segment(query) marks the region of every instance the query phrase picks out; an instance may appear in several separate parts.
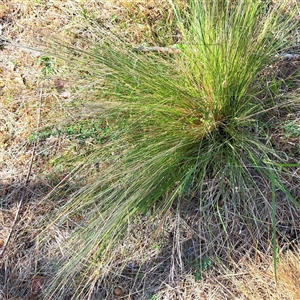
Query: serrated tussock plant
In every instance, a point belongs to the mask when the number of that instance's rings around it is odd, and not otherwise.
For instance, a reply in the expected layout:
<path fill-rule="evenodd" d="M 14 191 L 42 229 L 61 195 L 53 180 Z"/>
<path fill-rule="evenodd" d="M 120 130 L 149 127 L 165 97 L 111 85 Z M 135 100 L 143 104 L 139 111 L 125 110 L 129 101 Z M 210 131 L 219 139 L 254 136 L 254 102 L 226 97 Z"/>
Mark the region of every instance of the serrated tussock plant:
<path fill-rule="evenodd" d="M 72 194 L 64 206 L 60 208 L 52 224 L 60 225 L 77 215 L 81 215 L 81 220 L 61 249 L 66 249 L 60 263 L 61 267 L 53 280 L 48 296 L 58 297 L 67 289 L 72 289 L 73 299 L 81 299 L 93 282 L 104 274 L 105 261 L 110 260 L 111 249 L 121 241 L 129 220 L 139 213 L 145 213 L 152 209 L 163 214 L 175 201 L 194 195 L 197 199 L 203 222 L 207 225 L 206 239 L 211 240 L 215 235 L 212 216 L 216 211 L 222 230 L 230 242 L 229 216 L 237 216 L 241 224 L 254 235 L 253 240 L 260 242 L 260 231 L 269 222 L 274 221 L 276 206 L 275 191 L 280 190 L 294 205 L 298 205 L 281 180 L 281 162 L 287 160 L 286 156 L 273 148 L 269 135 L 272 111 L 295 102 L 266 97 L 267 91 L 261 71 L 273 62 L 287 45 L 291 16 L 283 15 L 288 1 L 280 1 L 276 4 L 267 5 L 265 1 L 231 1 L 227 0 L 213 1 L 191 0 L 184 11 L 180 10 L 175 2 L 169 1 L 174 11 L 180 36 L 177 48 L 166 53 L 145 51 L 141 48 L 135 48 L 109 33 L 101 35 L 99 45 L 93 45 L 89 51 L 77 51 L 77 68 L 87 68 L 86 75 L 92 84 L 97 100 L 96 105 L 104 107 L 99 117 L 111 125 L 113 134 L 100 146 L 95 146 L 94 152 L 88 154 L 81 170 L 97 163 L 99 172 L 86 179 L 84 186 Z M 66 53 L 76 50 L 67 47 Z"/>

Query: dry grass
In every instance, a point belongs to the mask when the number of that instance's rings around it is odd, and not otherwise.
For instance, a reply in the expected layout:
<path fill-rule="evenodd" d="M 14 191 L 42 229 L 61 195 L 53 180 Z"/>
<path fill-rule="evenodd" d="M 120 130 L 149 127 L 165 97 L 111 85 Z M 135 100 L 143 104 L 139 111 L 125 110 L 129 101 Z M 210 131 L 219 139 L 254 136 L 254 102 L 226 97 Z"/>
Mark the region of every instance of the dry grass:
<path fill-rule="evenodd" d="M 251 260 L 243 261 L 237 268 L 232 276 L 231 281 L 245 298 L 250 300 L 261 299 L 272 299 L 276 300 L 295 299 L 293 300 L 299 299 L 299 286 L 300 280 L 299 273 L 300 269 L 299 262 L 299 256 L 291 251 L 287 251 L 280 255 L 277 273 L 278 271 L 278 276 L 277 285 L 274 279 L 272 260 L 265 258 L 255 264 Z"/>
<path fill-rule="evenodd" d="M 7 45 L 0 50 L 0 248 L 2 251 L 12 228 L 13 232 L 0 266 L 0 299 L 41 299 L 51 271 L 43 268 L 43 263 L 55 257 L 51 250 L 69 234 L 69 223 L 60 228 L 53 228 L 53 239 L 49 241 L 47 249 L 39 247 L 37 236 L 40 229 L 36 225 L 57 205 L 63 200 L 63 193 L 53 203 L 44 198 L 67 173 L 55 171 L 49 160 L 54 157 L 73 155 L 75 143 L 64 136 L 51 136 L 37 142 L 36 147 L 28 141 L 29 136 L 39 127 L 56 124 L 58 120 L 78 118 L 75 109 L 70 106 L 71 100 L 85 96 L 74 88 L 73 83 L 79 77 L 62 61 L 56 60 L 48 77 L 41 59 L 45 54 L 29 48 L 43 49 L 49 45 L 49 36 L 57 36 L 79 47 L 85 48 L 88 40 L 96 37 L 90 31 L 77 10 L 80 4 L 87 15 L 94 14 L 96 22 L 108 30 L 116 30 L 135 45 L 167 45 L 178 38 L 165 30 L 164 23 L 173 24 L 172 13 L 158 0 L 73 1 L 55 0 L 51 1 L 33 0 L 4 0 L 0 5 L 0 32 L 4 38 L 27 48 Z M 154 242 L 149 236 L 162 222 L 158 215 L 156 224 L 148 224 L 142 219 L 129 226 L 126 244 L 115 250 L 114 256 L 107 267 L 116 271 L 114 276 L 109 272 L 105 282 L 95 283 L 95 292 L 90 299 L 184 299 L 282 299 L 300 300 L 300 283 L 299 252 L 294 249 L 299 244 L 300 222 L 295 211 L 294 227 L 287 219 L 286 209 L 283 204 L 279 241 L 283 249 L 278 266 L 278 284 L 274 281 L 270 249 L 261 249 L 255 252 L 245 236 L 237 239 L 236 252 L 244 253 L 247 258 L 232 269 L 224 269 L 215 261 L 214 267 L 204 272 L 204 278 L 199 281 L 195 280 L 199 268 L 196 258 L 200 255 L 209 255 L 210 244 L 194 251 L 202 241 L 198 233 L 196 213 L 190 213 L 183 217 L 175 211 L 171 211 L 168 220 L 164 222 L 162 237 Z M 283 130 L 275 137 L 278 146 L 295 153 L 295 162 L 300 158 L 296 150 L 299 141 L 297 137 L 286 138 Z M 279 64 L 277 73 L 282 79 L 292 69 L 298 71 L 300 63 L 296 60 L 284 61 L 284 70 Z M 299 113 L 291 111 L 290 118 L 299 125 Z M 14 220 L 21 198 L 23 200 L 16 224 L 13 229 Z M 299 196 L 299 183 L 289 182 Z M 178 261 L 178 252 L 187 261 Z M 271 238 L 266 236 L 266 245 Z M 32 154 L 34 159 L 30 170 Z M 295 251 L 285 251 L 291 247 Z M 162 40 L 160 36 L 169 37 Z"/>

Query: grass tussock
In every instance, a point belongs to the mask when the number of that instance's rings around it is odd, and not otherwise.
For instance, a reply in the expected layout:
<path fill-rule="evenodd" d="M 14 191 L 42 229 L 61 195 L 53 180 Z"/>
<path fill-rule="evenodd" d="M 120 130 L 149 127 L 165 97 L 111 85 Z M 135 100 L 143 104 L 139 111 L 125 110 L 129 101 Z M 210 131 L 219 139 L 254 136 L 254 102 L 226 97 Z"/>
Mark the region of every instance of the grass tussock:
<path fill-rule="evenodd" d="M 62 256 L 57 273 L 48 294 L 59 298 L 68 290 L 73 292 L 73 298 L 79 299 L 101 279 L 111 260 L 112 249 L 122 242 L 129 223 L 139 214 L 148 214 L 149 219 L 156 214 L 167 213 L 176 203 L 177 207 L 189 200 L 196 201 L 200 221 L 207 225 L 203 235 L 213 249 L 220 248 L 220 256 L 235 254 L 234 235 L 238 234 L 235 226 L 239 226 L 239 233 L 250 237 L 250 245 L 257 245 L 272 241 L 276 254 L 276 221 L 278 201 L 290 203 L 291 210 L 298 210 L 299 204 L 283 181 L 283 175 L 292 174 L 286 167 L 290 163 L 288 155 L 274 148 L 270 133 L 275 130 L 274 113 L 298 106 L 297 99 L 270 92 L 261 72 L 277 58 L 288 45 L 288 34 L 291 28 L 291 15 L 286 15 L 287 1 L 272 5 L 258 0 L 237 2 L 231 1 L 190 1 L 184 10 L 169 0 L 180 37 L 173 52 L 164 53 L 133 47 L 111 32 L 107 33 L 99 29 L 98 42 L 87 51 L 80 51 L 75 48 L 63 48 L 65 52 L 79 54 L 74 63 L 92 83 L 89 87 L 97 96 L 97 105 L 103 109 L 99 117 L 110 129 L 111 134 L 105 142 L 88 153 L 80 170 L 88 174 L 79 190 L 74 192 L 52 221 L 59 227 L 72 220 L 77 222 L 75 229 L 60 249 Z M 94 175 L 86 170 L 96 165 L 99 171 Z M 223 236 L 216 241 L 215 236 Z"/>

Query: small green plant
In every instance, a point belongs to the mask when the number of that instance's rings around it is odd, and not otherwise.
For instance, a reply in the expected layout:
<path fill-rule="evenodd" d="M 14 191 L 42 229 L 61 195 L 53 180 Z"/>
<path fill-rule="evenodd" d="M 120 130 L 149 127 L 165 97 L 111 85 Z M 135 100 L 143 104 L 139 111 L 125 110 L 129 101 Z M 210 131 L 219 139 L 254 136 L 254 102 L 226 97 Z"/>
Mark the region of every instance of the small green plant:
<path fill-rule="evenodd" d="M 160 293 L 157 293 L 157 294 L 149 296 L 148 299 L 149 300 L 156 300 L 160 298 L 161 297 Z"/>
<path fill-rule="evenodd" d="M 203 272 L 205 271 L 211 266 L 212 262 L 207 256 L 203 256 L 201 259 L 199 258 L 198 257 L 194 263 L 194 270 L 193 274 L 196 282 L 202 279 L 203 277 Z"/>
<path fill-rule="evenodd" d="M 68 139 L 74 139 L 81 144 L 84 144 L 88 139 L 92 143 L 98 143 L 100 144 L 105 142 L 109 137 L 111 130 L 108 126 L 101 121 L 93 119 L 83 119 L 76 122 L 78 123 L 73 122 L 67 123 L 62 125 L 59 129 L 54 127 L 46 127 L 36 133 L 36 132 L 32 133 L 28 138 L 28 142 L 32 143 L 35 141 L 40 140 L 51 137 L 51 136 L 56 137 L 63 135 L 67 136 Z"/>
<path fill-rule="evenodd" d="M 36 141 L 41 140 L 45 138 L 47 138 L 51 136 L 57 136 L 56 130 L 51 127 L 46 127 L 41 130 L 42 131 L 36 132 L 34 132 L 29 135 L 28 139 L 29 143 L 34 143 Z"/>
<path fill-rule="evenodd" d="M 49 56 L 42 56 L 40 59 L 40 63 L 43 68 L 42 69 L 42 73 L 47 77 L 48 77 L 52 74 L 55 74 L 56 72 L 55 64 L 53 58 Z"/>
<path fill-rule="evenodd" d="M 283 128 L 285 133 L 285 138 L 298 137 L 300 137 L 300 126 L 298 125 L 294 122 L 290 122 L 286 124 L 285 124 Z"/>
<path fill-rule="evenodd" d="M 233 225 L 237 219 L 255 245 L 265 239 L 260 233 L 271 225 L 273 229 L 272 241 L 275 250 L 277 191 L 283 193 L 293 206 L 300 207 L 283 183 L 282 176 L 286 156 L 272 147 L 269 129 L 264 120 L 271 120 L 272 112 L 287 105 L 296 105 L 296 101 L 287 101 L 260 99 L 261 95 L 268 95 L 269 87 L 259 77 L 260 72 L 276 58 L 277 53 L 284 50 L 290 30 L 289 16 L 281 17 L 287 7 L 287 1 L 278 1 L 278 4 L 269 5 L 264 1 L 220 1 L 190 0 L 188 9 L 181 11 L 177 3 L 170 0 L 181 41 L 180 51 L 166 55 L 154 52 L 133 51 L 132 46 L 110 33 L 100 33 L 100 43 L 87 52 L 65 47 L 66 55 L 75 51 L 77 67 L 85 72 L 98 90 L 99 106 L 104 107 L 101 119 L 110 118 L 115 120 L 113 138 L 98 146 L 84 158 L 83 165 L 78 171 L 78 176 L 96 162 L 103 167 L 98 174 L 85 179 L 85 185 L 74 193 L 50 222 L 59 226 L 66 223 L 75 215 L 82 215 L 81 221 L 66 242 L 60 246 L 62 270 L 57 272 L 47 293 L 48 298 L 62 299 L 66 289 L 72 288 L 73 299 L 83 299 L 87 289 L 93 290 L 93 285 L 106 272 L 112 258 L 111 250 L 123 240 L 129 220 L 152 209 L 154 214 L 167 212 L 175 202 L 179 202 L 190 194 L 197 195 L 200 215 L 199 219 L 207 230 L 203 235 L 218 249 L 234 247 L 233 236 L 239 234 Z M 211 264 L 210 259 L 200 260 L 195 275 L 196 280 L 201 278 L 203 271 Z M 71 127 L 71 135 L 79 129 Z M 217 221 L 218 229 L 212 229 Z M 225 238 L 216 240 L 215 235 Z"/>

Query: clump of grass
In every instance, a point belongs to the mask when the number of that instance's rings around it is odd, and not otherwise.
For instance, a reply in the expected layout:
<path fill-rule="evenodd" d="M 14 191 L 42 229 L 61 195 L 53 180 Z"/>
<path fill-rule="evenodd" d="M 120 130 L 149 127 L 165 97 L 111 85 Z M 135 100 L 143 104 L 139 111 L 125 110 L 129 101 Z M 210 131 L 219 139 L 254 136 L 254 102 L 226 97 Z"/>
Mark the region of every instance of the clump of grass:
<path fill-rule="evenodd" d="M 166 54 L 138 51 L 111 34 L 102 35 L 99 43 L 86 52 L 70 48 L 66 51 L 83 54 L 77 60 L 78 68 L 85 66 L 88 71 L 87 75 L 97 89 L 99 106 L 103 106 L 103 111 L 99 118 L 115 120 L 113 137 L 98 147 L 86 157 L 83 169 L 95 164 L 99 166 L 101 172 L 85 180 L 84 186 L 71 195 L 70 199 L 59 211 L 53 221 L 59 226 L 80 215 L 78 226 L 60 249 L 63 253 L 60 263 L 61 267 L 54 278 L 47 297 L 53 296 L 61 298 L 66 291 L 72 291 L 73 299 L 81 299 L 88 289 L 92 290 L 95 282 L 105 276 L 111 249 L 121 242 L 129 220 L 140 214 L 154 209 L 154 214 L 166 212 L 174 202 L 194 196 L 197 200 L 201 216 L 199 222 L 206 224 L 207 230 L 202 233 L 208 242 L 214 240 L 217 246 L 234 251 L 234 229 L 229 226 L 238 220 L 240 231 L 252 237 L 253 246 L 261 242 L 272 223 L 274 242 L 277 200 L 276 193 L 280 192 L 293 205 L 299 206 L 282 181 L 282 163 L 288 160 L 285 154 L 273 149 L 270 137 L 272 112 L 284 106 L 295 105 L 297 100 L 282 101 L 265 96 L 264 84 L 259 76 L 260 72 L 275 59 L 276 55 L 286 47 L 290 16 L 283 17 L 281 13 L 286 8 L 287 2 L 282 0 L 279 4 L 268 5 L 263 1 L 210 1 L 194 0 L 189 2 L 188 10 L 182 13 L 172 1 L 168 1 L 175 14 L 181 37 L 180 51 Z M 218 235 L 222 236 L 218 242 L 213 238 Z"/>

